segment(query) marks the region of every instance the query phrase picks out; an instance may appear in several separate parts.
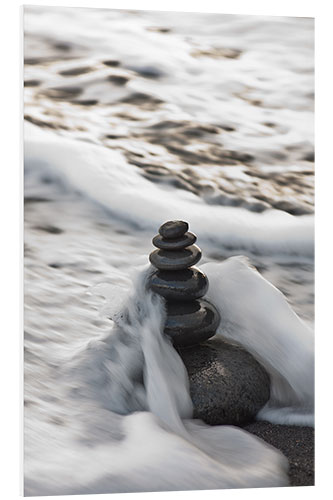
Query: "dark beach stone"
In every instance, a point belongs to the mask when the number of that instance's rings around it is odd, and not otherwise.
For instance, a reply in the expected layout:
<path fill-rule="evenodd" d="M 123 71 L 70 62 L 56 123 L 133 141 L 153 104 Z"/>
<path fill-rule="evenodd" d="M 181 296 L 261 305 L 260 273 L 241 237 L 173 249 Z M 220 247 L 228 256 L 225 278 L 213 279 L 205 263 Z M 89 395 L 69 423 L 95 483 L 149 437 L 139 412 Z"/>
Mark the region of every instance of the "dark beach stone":
<path fill-rule="evenodd" d="M 75 67 L 77 68 L 72 68 L 58 72 L 62 76 L 78 76 L 82 74 L 85 74 L 94 70 L 90 67 Z"/>
<path fill-rule="evenodd" d="M 63 230 L 55 226 L 49 225 L 45 225 L 43 226 L 35 226 L 34 228 L 40 231 L 42 231 L 51 234 L 60 234 L 64 232 Z"/>
<path fill-rule="evenodd" d="M 32 80 L 28 80 L 24 81 L 24 86 L 27 87 L 35 87 L 40 85 L 41 83 L 41 81 L 36 79 L 30 79 Z"/>
<path fill-rule="evenodd" d="M 105 60 L 107 61 L 103 61 L 103 64 L 110 67 L 116 67 L 120 65 L 120 62 L 117 60 Z"/>
<path fill-rule="evenodd" d="M 154 237 L 152 241 L 155 247 L 160 249 L 171 250 L 177 250 L 185 248 L 195 243 L 197 239 L 195 235 L 191 232 L 187 232 L 178 238 L 172 239 L 165 239 L 159 234 Z"/>
<path fill-rule="evenodd" d="M 158 270 L 154 272 L 149 281 L 150 288 L 156 293 L 162 296 L 166 299 L 175 301 L 178 300 L 183 301 L 194 300 L 203 296 L 208 291 L 208 280 L 205 274 L 198 269 L 193 268 L 177 271 L 168 271 Z"/>
<path fill-rule="evenodd" d="M 96 99 L 85 99 L 87 100 L 83 100 L 69 101 L 73 104 L 75 104 L 83 106 L 92 106 L 98 104 L 98 100 Z"/>
<path fill-rule="evenodd" d="M 220 315 L 214 306 L 206 300 L 199 299 L 189 302 L 167 302 L 166 306 L 167 312 L 167 317 L 164 330 L 164 333 L 170 336 L 175 346 L 190 346 L 202 342 L 206 340 L 214 335 L 220 321 Z"/>
<path fill-rule="evenodd" d="M 165 73 L 156 67 L 152 66 L 129 66 L 129 70 L 130 69 L 134 71 L 139 75 L 145 78 L 157 79 L 163 77 Z"/>
<path fill-rule="evenodd" d="M 129 78 L 125 76 L 117 75 L 109 75 L 107 78 L 107 80 L 115 84 L 116 85 L 125 85 L 129 80 Z"/>
<path fill-rule="evenodd" d="M 141 92 L 133 92 L 128 96 L 124 98 L 120 99 L 120 101 L 118 102 L 125 103 L 140 106 L 148 105 L 153 106 L 158 106 L 158 105 L 163 103 L 163 101 L 157 97 L 156 97 L 152 95 Z"/>
<path fill-rule="evenodd" d="M 231 424 L 238 425 L 254 420 L 255 416 L 268 400 L 270 395 L 270 378 L 262 366 L 246 351 L 242 348 L 228 343 L 217 337 L 196 346 L 185 348 L 178 347 L 178 350 L 188 372 L 190 384 L 190 392 L 194 407 L 194 418 L 198 418 L 211 425 Z"/>
<path fill-rule="evenodd" d="M 149 255 L 150 262 L 159 269 L 164 270 L 178 270 L 185 269 L 194 265 L 200 260 L 201 256 L 201 252 L 200 248 L 195 245 L 193 245 L 181 250 L 161 250 L 163 249 L 156 250 Z"/>
<path fill-rule="evenodd" d="M 79 96 L 83 91 L 83 88 L 76 86 L 65 86 L 61 87 L 51 88 L 44 91 L 44 93 L 46 96 L 54 99 L 65 100 L 75 97 Z"/>
<path fill-rule="evenodd" d="M 178 238 L 185 234 L 188 231 L 189 227 L 187 222 L 181 221 L 169 221 L 160 226 L 159 230 L 159 234 L 163 237 L 167 239 L 173 239 Z"/>

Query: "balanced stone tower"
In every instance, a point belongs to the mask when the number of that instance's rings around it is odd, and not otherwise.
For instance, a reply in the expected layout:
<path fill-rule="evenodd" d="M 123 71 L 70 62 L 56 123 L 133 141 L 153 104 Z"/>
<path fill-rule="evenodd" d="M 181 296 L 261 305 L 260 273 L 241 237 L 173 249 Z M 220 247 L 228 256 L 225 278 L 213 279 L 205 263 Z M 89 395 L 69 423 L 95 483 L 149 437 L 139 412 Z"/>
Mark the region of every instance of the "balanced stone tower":
<path fill-rule="evenodd" d="M 201 249 L 195 244 L 196 236 L 188 231 L 189 227 L 185 221 L 168 221 L 159 228 L 159 234 L 154 237 L 152 241 L 157 250 L 153 251 L 149 257 L 151 264 L 158 269 L 150 277 L 149 285 L 152 290 L 166 299 L 167 316 L 164 333 L 172 338 L 174 346 L 185 347 L 203 342 L 214 335 L 220 321 L 219 313 L 211 303 L 201 298 L 208 291 L 208 280 L 205 274 L 193 265 L 198 263 L 201 257 Z"/>
<path fill-rule="evenodd" d="M 188 223 L 181 221 L 168 221 L 159 228 L 159 234 L 153 238 L 153 244 L 158 248 L 150 254 L 150 262 L 156 269 L 151 275 L 148 285 L 152 290 L 166 299 L 167 317 L 164 331 L 172 340 L 187 370 L 190 388 L 190 394 L 194 408 L 193 417 L 198 418 L 211 425 L 231 424 L 238 425 L 251 421 L 268 400 L 270 395 L 270 379 L 264 369 L 250 354 L 240 347 L 228 343 L 219 336 L 214 336 L 220 320 L 219 313 L 213 305 L 203 298 L 208 289 L 208 280 L 204 273 L 195 267 L 201 257 L 201 250 L 195 245 L 196 236 L 188 231 Z"/>

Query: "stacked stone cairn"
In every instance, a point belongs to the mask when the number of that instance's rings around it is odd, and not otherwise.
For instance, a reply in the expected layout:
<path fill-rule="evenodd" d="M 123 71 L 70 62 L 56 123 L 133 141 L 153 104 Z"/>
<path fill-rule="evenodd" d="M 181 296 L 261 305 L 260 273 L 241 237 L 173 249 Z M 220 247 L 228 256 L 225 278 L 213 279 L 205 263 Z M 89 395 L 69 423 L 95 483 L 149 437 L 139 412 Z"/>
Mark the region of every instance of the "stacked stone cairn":
<path fill-rule="evenodd" d="M 152 290 L 166 299 L 167 317 L 164 331 L 172 340 L 187 370 L 190 388 L 190 393 L 194 408 L 193 417 L 198 418 L 211 425 L 219 425 L 223 424 L 240 425 L 253 420 L 258 412 L 269 400 L 270 392 L 270 379 L 263 367 L 244 349 L 226 342 L 219 335 L 213 338 L 220 321 L 219 313 L 213 305 L 203 298 L 208 289 L 208 280 L 204 273 L 195 267 L 201 257 L 201 250 L 195 245 L 196 236 L 188 231 L 188 224 L 183 221 L 168 221 L 159 228 L 159 234 L 153 238 L 153 244 L 158 248 L 150 254 L 150 262 L 156 268 L 150 277 L 149 285 Z"/>
<path fill-rule="evenodd" d="M 201 249 L 195 244 L 196 236 L 188 231 L 189 227 L 185 221 L 168 221 L 159 228 L 159 234 L 154 237 L 152 241 L 157 250 L 153 251 L 149 257 L 151 263 L 156 269 L 150 277 L 149 285 L 152 290 L 166 299 L 167 318 L 164 332 L 172 339 L 174 346 L 186 347 L 203 342 L 214 335 L 220 321 L 219 313 L 211 303 L 202 298 L 208 290 L 208 280 L 205 274 L 194 266 L 201 258 Z"/>

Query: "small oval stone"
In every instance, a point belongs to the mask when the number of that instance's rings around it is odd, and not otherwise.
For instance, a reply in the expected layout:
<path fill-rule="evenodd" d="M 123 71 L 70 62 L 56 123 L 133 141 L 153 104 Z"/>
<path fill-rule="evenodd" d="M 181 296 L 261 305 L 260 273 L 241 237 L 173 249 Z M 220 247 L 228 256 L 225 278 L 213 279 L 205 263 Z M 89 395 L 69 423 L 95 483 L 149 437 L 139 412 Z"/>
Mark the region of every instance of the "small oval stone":
<path fill-rule="evenodd" d="M 200 261 L 201 256 L 201 252 L 200 248 L 195 245 L 192 245 L 182 250 L 161 250 L 163 249 L 156 250 L 149 255 L 150 262 L 157 268 L 163 270 L 179 270 L 188 268 Z"/>
<path fill-rule="evenodd" d="M 178 238 L 174 239 L 165 239 L 159 234 L 154 237 L 152 241 L 154 246 L 160 249 L 173 250 L 177 250 L 185 248 L 195 243 L 197 238 L 194 234 L 190 232 L 186 232 L 185 234 Z"/>
<path fill-rule="evenodd" d="M 168 239 L 173 239 L 178 238 L 187 232 L 189 228 L 188 223 L 184 221 L 167 221 L 167 222 L 160 226 L 159 231 L 160 235 L 165 238 Z"/>
<path fill-rule="evenodd" d="M 209 302 L 203 299 L 199 299 L 191 302 L 167 302 L 167 316 L 164 333 L 170 336 L 175 346 L 190 346 L 202 342 L 215 335 L 218 326 L 220 321 L 220 316 L 216 308 Z"/>
<path fill-rule="evenodd" d="M 175 301 L 177 300 L 184 301 L 194 300 L 203 296 L 208 291 L 208 277 L 197 268 L 190 268 L 185 270 L 175 271 L 168 271 L 158 270 L 153 273 L 149 280 L 150 288 L 156 293 L 168 300 Z"/>

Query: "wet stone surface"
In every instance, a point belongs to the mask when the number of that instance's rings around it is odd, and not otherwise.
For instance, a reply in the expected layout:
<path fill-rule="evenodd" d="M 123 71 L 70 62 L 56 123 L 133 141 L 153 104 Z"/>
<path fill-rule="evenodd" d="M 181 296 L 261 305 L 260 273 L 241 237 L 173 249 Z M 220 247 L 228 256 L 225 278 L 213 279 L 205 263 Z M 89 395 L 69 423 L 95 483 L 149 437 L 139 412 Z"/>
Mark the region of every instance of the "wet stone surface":
<path fill-rule="evenodd" d="M 204 299 L 201 299 L 189 302 L 167 302 L 167 317 L 164 332 L 174 340 L 177 346 L 189 346 L 203 342 L 214 335 L 218 326 L 220 319 L 220 315 L 214 306 Z"/>
<path fill-rule="evenodd" d="M 152 264 L 157 268 L 163 270 L 180 270 L 188 268 L 196 264 L 200 260 L 201 256 L 201 252 L 200 248 L 195 245 L 190 246 L 182 250 L 163 250 L 159 249 L 151 253 L 149 257 Z"/>
<path fill-rule="evenodd" d="M 191 268 L 180 271 L 162 271 L 158 270 L 154 272 L 150 279 L 149 283 L 152 290 L 167 299 L 176 301 L 177 300 L 185 301 L 192 300 L 202 297 L 208 291 L 208 280 L 205 274 L 198 269 L 195 268 Z"/>
<path fill-rule="evenodd" d="M 194 418 L 198 418 L 211 425 L 231 424 L 238 425 L 253 421 L 257 413 L 265 404 L 268 400 L 270 395 L 270 380 L 268 375 L 258 362 L 243 348 L 226 343 L 221 339 L 216 337 L 199 345 L 185 348 L 178 347 L 178 350 L 187 370 L 190 383 L 190 392 L 194 407 Z"/>
<path fill-rule="evenodd" d="M 159 228 L 159 232 L 161 236 L 167 239 L 172 239 L 177 238 L 181 236 L 187 232 L 189 228 L 188 223 L 183 221 L 169 221 L 165 223 Z"/>
<path fill-rule="evenodd" d="M 182 249 L 194 244 L 197 238 L 194 234 L 190 232 L 186 232 L 186 233 L 178 238 L 172 239 L 165 239 L 159 234 L 154 237 L 152 241 L 154 245 L 158 248 L 167 250 L 171 249 L 176 250 Z"/>

